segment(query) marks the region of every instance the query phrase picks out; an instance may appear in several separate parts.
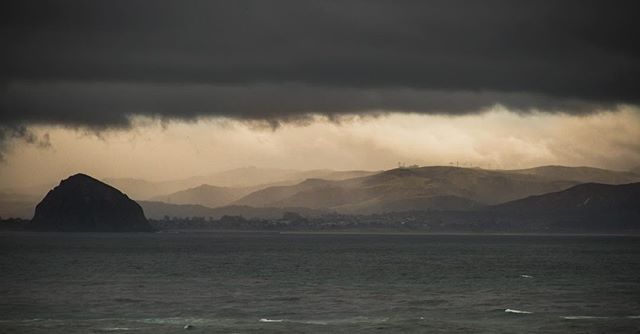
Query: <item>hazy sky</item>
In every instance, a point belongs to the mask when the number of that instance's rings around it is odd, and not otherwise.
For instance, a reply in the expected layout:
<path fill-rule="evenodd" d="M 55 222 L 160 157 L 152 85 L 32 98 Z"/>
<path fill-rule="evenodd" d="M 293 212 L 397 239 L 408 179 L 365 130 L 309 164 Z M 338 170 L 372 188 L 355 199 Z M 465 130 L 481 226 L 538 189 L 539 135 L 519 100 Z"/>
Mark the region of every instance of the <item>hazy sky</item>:
<path fill-rule="evenodd" d="M 492 168 L 512 168 L 546 164 L 587 165 L 623 169 L 639 165 L 640 33 L 637 22 L 638 1 L 412 1 L 301 1 L 297 0 L 173 1 L 166 0 L 60 1 L 3 1 L 0 7 L 0 135 L 0 185 L 32 184 L 60 178 L 80 170 L 102 176 L 130 176 L 154 179 L 170 179 L 248 165 L 293 168 L 379 169 L 395 167 L 398 161 L 421 164 L 448 164 L 451 160 Z"/>
<path fill-rule="evenodd" d="M 250 166 L 302 169 L 328 168 L 339 169 L 387 169 L 396 167 L 398 162 L 425 165 L 447 165 L 451 162 L 485 168 L 521 168 L 547 164 L 584 165 L 618 169 L 626 169 L 640 164 L 640 111 L 629 107 L 617 112 L 608 112 L 579 116 L 540 113 L 519 115 L 498 107 L 484 113 L 462 116 L 441 116 L 396 113 L 374 117 L 345 117 L 338 122 L 317 117 L 304 123 L 286 123 L 274 130 L 263 123 L 250 123 L 227 119 L 204 120 L 197 122 L 170 122 L 165 124 L 147 119 L 138 119 L 133 130 L 110 130 L 99 134 L 58 127 L 36 127 L 32 129 L 35 136 L 42 138 L 47 134 L 48 144 L 13 142 L 0 169 L 0 178 L 5 185 L 35 184 L 57 180 L 79 171 L 102 177 L 135 177 L 156 180 L 183 178 L 237 167 Z"/>

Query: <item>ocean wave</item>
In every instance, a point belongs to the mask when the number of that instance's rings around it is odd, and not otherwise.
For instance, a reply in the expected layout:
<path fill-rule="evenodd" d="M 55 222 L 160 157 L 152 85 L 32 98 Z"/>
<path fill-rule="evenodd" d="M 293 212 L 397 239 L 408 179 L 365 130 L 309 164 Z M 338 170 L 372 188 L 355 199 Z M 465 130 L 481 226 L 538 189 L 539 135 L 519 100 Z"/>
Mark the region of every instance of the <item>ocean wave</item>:
<path fill-rule="evenodd" d="M 610 317 L 604 316 L 564 316 L 561 318 L 568 320 L 580 320 L 599 319 L 607 319 Z"/>
<path fill-rule="evenodd" d="M 308 320 L 306 321 L 299 321 L 298 323 L 304 324 L 317 325 L 328 325 L 329 323 L 325 321 L 317 320 Z"/>
<path fill-rule="evenodd" d="M 343 324 L 366 323 L 376 323 L 389 321 L 387 317 L 381 318 L 355 317 L 354 318 L 338 319 L 314 320 L 306 320 L 284 319 L 274 319 L 262 318 L 258 320 L 259 322 L 270 323 L 293 323 L 297 324 L 320 325 L 339 325 Z"/>
<path fill-rule="evenodd" d="M 260 321 L 258 322 L 273 323 L 280 323 L 284 322 L 291 323 L 303 324 L 318 325 L 327 325 L 328 323 L 329 322 L 318 320 L 300 320 L 280 319 L 271 319 L 263 318 L 258 320 Z"/>
<path fill-rule="evenodd" d="M 505 309 L 504 312 L 508 313 L 525 314 L 532 314 L 532 312 L 522 310 L 512 309 Z"/>
<path fill-rule="evenodd" d="M 128 298 L 116 298 L 112 299 L 116 302 L 123 303 L 141 303 L 146 301 L 142 299 Z"/>
<path fill-rule="evenodd" d="M 166 318 L 153 318 L 139 319 L 136 321 L 151 324 L 162 324 L 175 325 L 198 324 L 204 325 L 208 324 L 215 323 L 218 321 L 216 319 L 196 318 L 184 317 L 186 318 L 178 317 L 170 317 Z"/>
<path fill-rule="evenodd" d="M 108 327 L 106 328 L 101 328 L 100 331 L 129 331 L 138 330 L 137 328 L 121 327 Z"/>
<path fill-rule="evenodd" d="M 43 322 L 48 322 L 61 323 L 69 320 L 64 319 L 48 319 L 35 318 L 31 319 L 10 319 L 0 320 L 0 323 L 24 323 Z"/>
<path fill-rule="evenodd" d="M 525 274 L 521 274 L 520 277 L 523 278 L 533 278 L 533 276 Z"/>

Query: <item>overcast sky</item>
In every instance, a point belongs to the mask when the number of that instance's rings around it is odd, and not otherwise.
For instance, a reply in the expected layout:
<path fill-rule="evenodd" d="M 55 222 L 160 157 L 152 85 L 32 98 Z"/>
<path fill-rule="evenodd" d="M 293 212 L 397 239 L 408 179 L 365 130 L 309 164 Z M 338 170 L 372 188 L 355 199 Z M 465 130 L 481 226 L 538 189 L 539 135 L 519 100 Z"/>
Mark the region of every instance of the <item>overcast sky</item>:
<path fill-rule="evenodd" d="M 138 170 L 161 151 L 140 153 L 124 164 L 98 173 L 171 178 L 170 173 L 195 173 L 247 165 L 276 165 L 278 153 L 282 167 L 386 168 L 395 159 L 442 164 L 455 157 L 480 164 L 499 164 L 504 167 L 546 163 L 588 164 L 612 168 L 629 168 L 640 164 L 638 117 L 640 98 L 640 39 L 638 1 L 211 1 L 81 1 L 3 1 L 0 10 L 0 36 L 3 46 L 0 61 L 0 181 L 12 183 L 35 151 L 42 157 L 32 173 L 55 176 L 87 167 L 70 152 L 101 150 L 107 162 L 126 155 L 131 149 L 119 141 L 128 138 L 141 148 L 137 141 L 166 144 L 168 158 L 185 150 L 179 145 L 192 130 L 191 143 L 197 148 L 187 160 L 195 163 L 206 161 L 206 167 L 166 168 L 165 174 Z M 250 144 L 254 137 L 280 141 L 277 146 L 239 145 L 234 155 L 214 147 L 225 147 L 225 139 L 241 136 Z M 324 143 L 312 155 L 299 140 Z M 270 159 L 258 153 L 269 149 L 277 151 Z M 575 139 L 598 138 L 598 145 Z M 460 154 L 442 154 L 443 147 Z M 427 135 L 438 131 L 438 141 Z"/>

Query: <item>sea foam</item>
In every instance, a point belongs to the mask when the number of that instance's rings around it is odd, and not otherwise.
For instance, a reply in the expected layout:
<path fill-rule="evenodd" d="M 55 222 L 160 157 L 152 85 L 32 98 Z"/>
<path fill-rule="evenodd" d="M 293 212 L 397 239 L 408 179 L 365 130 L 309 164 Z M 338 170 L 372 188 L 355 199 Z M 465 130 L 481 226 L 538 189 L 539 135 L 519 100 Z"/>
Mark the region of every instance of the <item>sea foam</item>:
<path fill-rule="evenodd" d="M 510 309 L 505 309 L 504 311 L 508 313 L 525 314 L 531 314 L 532 312 L 522 310 Z"/>

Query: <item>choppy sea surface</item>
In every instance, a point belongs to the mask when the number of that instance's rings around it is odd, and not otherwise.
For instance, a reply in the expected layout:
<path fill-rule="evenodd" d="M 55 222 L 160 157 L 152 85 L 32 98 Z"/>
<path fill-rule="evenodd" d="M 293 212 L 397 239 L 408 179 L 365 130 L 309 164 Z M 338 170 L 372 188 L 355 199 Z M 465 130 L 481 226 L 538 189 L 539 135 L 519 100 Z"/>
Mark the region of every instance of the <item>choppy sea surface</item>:
<path fill-rule="evenodd" d="M 182 333 L 187 325 L 192 333 L 636 333 L 640 330 L 640 237 L 606 236 L 422 235 L 336 235 L 257 233 L 155 233 L 143 234 L 25 233 L 0 233 L 0 333 Z"/>

